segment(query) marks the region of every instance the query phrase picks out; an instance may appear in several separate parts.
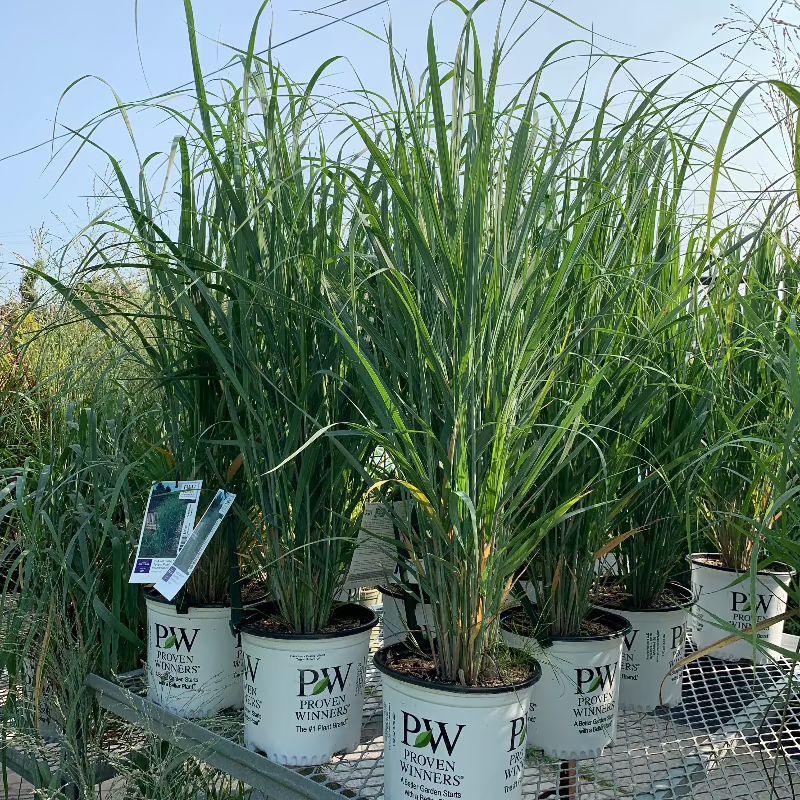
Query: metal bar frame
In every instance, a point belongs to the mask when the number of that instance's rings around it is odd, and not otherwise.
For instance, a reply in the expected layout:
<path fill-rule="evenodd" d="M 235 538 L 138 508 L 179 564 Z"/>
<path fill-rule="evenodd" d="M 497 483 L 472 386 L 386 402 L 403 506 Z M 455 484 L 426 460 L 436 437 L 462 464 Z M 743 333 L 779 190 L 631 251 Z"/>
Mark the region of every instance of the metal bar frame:
<path fill-rule="evenodd" d="M 164 740 L 229 775 L 264 793 L 271 800 L 331 800 L 342 795 L 294 771 L 275 763 L 216 733 L 168 712 L 144 698 L 118 685 L 91 673 L 87 677 L 86 686 L 95 692 L 100 706 L 124 720 L 140 726 L 146 719 L 148 729 Z"/>
<path fill-rule="evenodd" d="M 771 736 L 780 735 L 768 718 L 774 701 L 785 696 L 791 678 L 800 675 L 800 666 L 784 661 L 760 667 L 702 659 L 686 668 L 684 676 L 684 704 L 674 709 L 661 709 L 651 714 L 621 713 L 616 745 L 602 757 L 572 764 L 542 761 L 527 762 L 524 798 L 560 797 L 611 800 L 622 795 L 637 800 L 676 800 L 680 798 L 788 798 L 787 780 L 800 782 L 799 752 L 782 767 L 776 795 L 766 787 L 767 772 L 778 766 Z M 272 800 L 330 800 L 347 796 L 362 800 L 382 796 L 383 767 L 378 674 L 367 680 L 378 691 L 368 695 L 364 719 L 364 733 L 359 751 L 333 760 L 327 767 L 302 770 L 281 766 L 237 743 L 242 732 L 233 718 L 220 718 L 213 730 L 168 712 L 143 696 L 146 680 L 143 670 L 120 676 L 117 684 L 91 674 L 86 681 L 104 709 L 142 729 L 148 730 L 192 756 L 253 787 Z M 797 730 L 788 734 L 794 747 L 800 751 L 800 686 L 795 685 L 791 691 Z M 761 725 L 768 726 L 762 741 Z M 797 640 L 785 642 L 794 649 Z"/>

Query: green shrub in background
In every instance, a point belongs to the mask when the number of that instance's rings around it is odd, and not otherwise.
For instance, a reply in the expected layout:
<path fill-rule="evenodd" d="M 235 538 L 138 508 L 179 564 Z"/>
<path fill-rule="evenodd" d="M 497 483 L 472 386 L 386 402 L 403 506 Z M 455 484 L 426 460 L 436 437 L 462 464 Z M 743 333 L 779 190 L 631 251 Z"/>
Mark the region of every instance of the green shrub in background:
<path fill-rule="evenodd" d="M 21 467 L 3 470 L 1 517 L 8 520 L 10 532 L 2 560 L 10 566 L 3 589 L 4 601 L 15 600 L 16 625 L 7 626 L 6 636 L 15 643 L 7 656 L 12 661 L 22 655 L 36 659 L 45 656 L 49 646 L 47 632 L 55 620 L 66 620 L 73 636 L 95 655 L 97 671 L 109 675 L 135 666 L 142 643 L 138 635 L 140 612 L 137 588 L 126 583 L 147 485 L 147 448 L 139 444 L 143 419 L 122 395 L 99 410 L 66 406 L 63 436 L 53 443 L 51 452 L 28 457 Z M 99 621 L 106 624 L 97 635 L 93 626 Z"/>

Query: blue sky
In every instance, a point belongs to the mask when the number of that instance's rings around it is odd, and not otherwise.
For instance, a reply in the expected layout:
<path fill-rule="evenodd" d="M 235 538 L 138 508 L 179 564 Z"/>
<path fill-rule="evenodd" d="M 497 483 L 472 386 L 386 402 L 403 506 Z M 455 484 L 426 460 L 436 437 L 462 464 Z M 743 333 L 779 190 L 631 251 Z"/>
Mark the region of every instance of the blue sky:
<path fill-rule="evenodd" d="M 5 4 L 0 27 L 0 62 L 5 79 L 3 89 L 4 123 L 0 128 L 0 159 L 49 140 L 60 96 L 70 83 L 84 75 L 102 76 L 125 101 L 142 99 L 184 83 L 192 77 L 182 0 L 138 0 L 139 58 L 134 17 L 135 0 L 77 0 Z M 86 199 L 105 172 L 105 160 L 100 153 L 83 152 L 59 181 L 69 157 L 63 154 L 48 166 L 50 145 L 0 161 L 0 289 L 17 281 L 15 252 L 29 259 L 33 252 L 29 231 L 44 224 L 54 249 L 88 221 L 93 211 Z M 729 12 L 728 0 L 554 0 L 553 8 L 612 40 L 598 38 L 597 43 L 622 56 L 662 50 L 691 60 L 731 36 L 714 33 L 714 28 Z M 356 85 L 356 75 L 374 91 L 391 94 L 386 45 L 348 23 L 340 23 L 280 47 L 275 53 L 293 79 L 304 81 L 328 56 L 345 55 L 327 74 L 328 87 Z M 219 41 L 245 48 L 260 0 L 194 0 L 194 10 L 204 72 L 225 65 L 231 54 Z M 426 63 L 426 33 L 436 3 L 431 0 L 391 0 L 351 18 L 351 22 L 382 35 L 391 18 L 395 47 L 406 55 L 413 74 L 419 75 Z M 258 47 L 266 47 L 271 30 L 274 43 L 285 41 L 331 20 L 367 8 L 377 0 L 272 0 L 263 17 Z M 556 16 L 545 13 L 525 40 L 507 57 L 503 74 L 508 83 L 529 76 L 556 42 L 587 35 Z M 86 80 L 74 87 L 63 101 L 58 118 L 60 124 L 77 127 L 115 103 L 109 89 L 97 80 Z M 152 113 L 132 114 L 140 154 L 169 149 L 173 132 Z M 452 58 L 463 18 L 453 6 L 436 9 L 434 19 L 440 61 Z M 136 158 L 123 124 L 113 122 L 101 128 L 96 137 L 135 175 Z M 547 73 L 546 87 L 555 98 L 568 95 L 586 60 L 575 59 Z M 478 15 L 485 53 L 490 47 L 501 1 L 488 0 Z M 636 66 L 642 80 L 650 80 L 675 68 L 677 60 L 662 54 Z M 719 74 L 728 63 L 717 53 L 702 62 L 709 73 Z M 750 49 L 747 55 L 756 70 L 770 71 L 766 56 Z M 766 0 L 747 0 L 748 11 L 759 16 L 767 6 Z M 507 0 L 505 18 L 508 23 L 523 0 Z M 542 10 L 528 3 L 522 20 L 533 22 Z M 598 79 L 589 89 L 597 100 L 605 85 Z M 735 64 L 725 77 L 738 77 L 745 67 Z M 332 3 L 322 16 L 304 13 Z M 573 53 L 585 52 L 587 47 L 575 45 Z"/>

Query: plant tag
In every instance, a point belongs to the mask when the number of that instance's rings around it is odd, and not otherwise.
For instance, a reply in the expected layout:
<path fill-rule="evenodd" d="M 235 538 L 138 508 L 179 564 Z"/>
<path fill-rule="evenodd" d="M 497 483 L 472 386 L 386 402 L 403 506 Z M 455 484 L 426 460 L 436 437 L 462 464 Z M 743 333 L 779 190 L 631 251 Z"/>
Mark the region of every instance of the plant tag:
<path fill-rule="evenodd" d="M 128 583 L 151 584 L 170 567 L 178 554 L 182 545 L 191 534 L 195 520 L 202 481 L 163 481 L 152 484 L 145 513 L 133 570 Z"/>
<path fill-rule="evenodd" d="M 393 517 L 387 505 L 382 503 L 366 503 L 355 550 L 344 589 L 347 590 L 367 586 L 374 586 L 384 582 L 393 574 L 397 560 L 397 552 L 395 544 Z M 398 501 L 394 503 L 395 513 L 402 513 L 404 502 Z"/>
<path fill-rule="evenodd" d="M 188 580 L 208 545 L 234 502 L 236 495 L 219 489 L 200 521 L 179 551 L 177 556 L 155 585 L 155 589 L 168 600 L 172 600 Z"/>

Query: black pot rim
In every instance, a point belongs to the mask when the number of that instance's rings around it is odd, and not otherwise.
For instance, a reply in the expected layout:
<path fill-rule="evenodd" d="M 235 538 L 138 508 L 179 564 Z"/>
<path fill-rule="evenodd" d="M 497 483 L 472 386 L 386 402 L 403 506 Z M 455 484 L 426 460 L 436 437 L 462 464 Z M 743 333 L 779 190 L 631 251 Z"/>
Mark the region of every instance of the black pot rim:
<path fill-rule="evenodd" d="M 749 570 L 738 570 L 720 565 L 708 564 L 695 561 L 695 559 L 702 557 L 707 557 L 720 558 L 719 553 L 709 552 L 691 554 L 686 556 L 687 561 L 693 566 L 695 565 L 715 570 L 732 573 L 738 575 L 744 575 L 748 574 Z M 796 573 L 796 569 L 782 562 L 774 562 L 772 567 L 779 567 L 784 568 L 778 571 L 772 568 L 762 571 L 757 571 L 757 575 L 762 576 L 776 576 L 787 575 L 792 578 Z"/>
<path fill-rule="evenodd" d="M 674 581 L 670 581 L 666 586 L 674 591 L 682 593 L 686 599 L 684 602 L 668 606 L 644 608 L 626 608 L 608 603 L 598 603 L 595 607 L 601 610 L 624 615 L 625 612 L 636 613 L 665 613 L 681 611 L 688 611 L 688 608 L 696 603 L 698 594 Z"/>
<path fill-rule="evenodd" d="M 174 607 L 178 605 L 177 599 L 168 600 L 161 595 L 153 588 L 148 588 L 144 590 L 145 598 L 154 602 Z M 231 609 L 231 603 L 200 603 L 190 602 L 188 605 L 189 612 L 193 609 L 220 609 L 222 608 Z"/>
<path fill-rule="evenodd" d="M 327 633 L 301 634 L 263 631 L 255 626 L 255 621 L 278 610 L 275 602 L 268 602 L 260 606 L 257 611 L 244 621 L 240 627 L 240 631 L 259 638 L 281 640 L 288 640 L 301 641 L 338 639 L 363 633 L 372 629 L 378 624 L 379 619 L 376 613 L 370 608 L 354 603 L 342 603 L 334 606 L 334 614 L 343 609 L 358 611 L 358 615 L 364 618 L 364 622 L 358 627 L 343 631 L 338 631 Z"/>
<path fill-rule="evenodd" d="M 466 695 L 505 694 L 530 688 L 540 679 L 542 673 L 541 666 L 535 659 L 530 659 L 534 674 L 524 682 L 498 687 L 462 686 L 435 681 L 428 681 L 398 672 L 386 662 L 387 655 L 391 652 L 413 652 L 401 642 L 382 648 L 374 654 L 373 661 L 376 668 L 383 674 L 404 683 L 444 693 Z"/>
<path fill-rule="evenodd" d="M 617 628 L 611 633 L 586 636 L 549 636 L 551 642 L 568 643 L 598 642 L 616 640 L 628 635 L 632 630 L 631 622 L 615 612 L 594 607 L 589 610 L 586 619 L 592 621 L 604 622 L 610 627 Z M 503 627 L 503 620 L 524 611 L 521 605 L 516 605 L 501 613 L 501 628 L 513 634 L 515 632 Z"/>
<path fill-rule="evenodd" d="M 406 596 L 403 590 L 393 583 L 386 583 L 388 584 L 379 585 L 375 587 L 381 594 L 385 594 L 399 600 L 404 600 Z M 423 591 L 422 595 L 425 603 L 429 603 L 430 601 L 426 594 Z M 412 597 L 416 602 L 420 602 L 417 597 Z"/>

